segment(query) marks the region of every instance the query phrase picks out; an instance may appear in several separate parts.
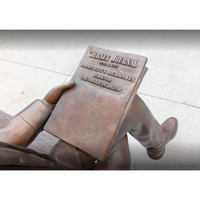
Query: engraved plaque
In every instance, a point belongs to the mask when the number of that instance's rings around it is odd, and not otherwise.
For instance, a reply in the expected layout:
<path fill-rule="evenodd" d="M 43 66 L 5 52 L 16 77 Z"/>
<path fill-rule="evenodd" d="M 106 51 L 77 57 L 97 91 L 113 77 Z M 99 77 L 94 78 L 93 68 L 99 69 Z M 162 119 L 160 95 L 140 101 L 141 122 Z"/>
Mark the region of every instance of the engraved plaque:
<path fill-rule="evenodd" d="M 86 51 L 77 69 L 72 78 L 75 82 L 75 86 L 63 93 L 52 114 L 46 124 L 44 130 L 72 145 L 86 152 L 99 160 L 103 160 L 108 154 L 119 137 L 119 130 L 130 104 L 133 100 L 139 86 L 147 70 L 145 66 L 148 58 L 133 54 L 109 50 L 92 46 L 89 46 Z"/>

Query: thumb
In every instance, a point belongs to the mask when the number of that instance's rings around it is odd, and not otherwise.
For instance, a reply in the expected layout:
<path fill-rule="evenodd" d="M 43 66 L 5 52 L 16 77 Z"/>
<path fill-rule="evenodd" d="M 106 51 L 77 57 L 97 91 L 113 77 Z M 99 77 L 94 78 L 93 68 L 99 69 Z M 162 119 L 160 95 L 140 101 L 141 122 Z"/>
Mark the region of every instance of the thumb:
<path fill-rule="evenodd" d="M 63 92 L 67 89 L 72 87 L 73 85 L 74 87 L 75 82 L 73 81 L 69 81 L 71 82 L 64 83 L 54 88 L 47 93 L 43 100 L 47 102 L 47 103 L 56 104 L 58 101 Z"/>

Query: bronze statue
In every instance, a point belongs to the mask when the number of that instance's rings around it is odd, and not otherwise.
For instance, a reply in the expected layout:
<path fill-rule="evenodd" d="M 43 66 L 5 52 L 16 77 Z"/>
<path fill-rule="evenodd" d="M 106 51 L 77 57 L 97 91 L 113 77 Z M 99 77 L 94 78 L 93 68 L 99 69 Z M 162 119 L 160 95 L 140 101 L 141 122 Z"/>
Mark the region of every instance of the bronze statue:
<path fill-rule="evenodd" d="M 130 154 L 127 137 L 127 131 L 146 148 L 149 157 L 156 160 L 161 158 L 164 154 L 166 144 L 176 136 L 178 125 L 177 119 L 172 117 L 168 119 L 160 125 L 156 120 L 146 105 L 136 93 L 138 87 L 146 71 L 144 65 L 146 61 L 140 66 L 144 58 L 136 57 L 138 61 L 131 60 L 127 62 L 127 58 L 120 58 L 120 53 L 116 56 L 109 50 L 107 54 L 97 53 L 90 48 L 100 51 L 106 51 L 99 48 L 93 47 L 89 47 L 86 53 L 90 52 L 90 59 L 95 59 L 95 64 L 105 65 L 95 75 L 90 61 L 90 65 L 79 66 L 79 70 L 74 76 L 75 82 L 71 81 L 63 84 L 53 89 L 45 96 L 43 100 L 37 100 L 35 101 L 11 119 L 3 124 L 0 128 L 0 169 L 130 169 Z M 109 115 L 102 112 L 101 119 L 98 118 L 100 111 L 104 108 L 99 100 L 99 93 L 93 94 L 95 100 L 94 104 L 98 102 L 97 110 L 93 115 L 93 110 L 88 111 L 90 117 L 99 120 L 94 125 L 88 120 L 87 109 L 81 109 L 84 105 L 85 99 L 79 101 L 73 96 L 80 85 L 84 85 L 80 91 L 80 98 L 87 94 L 91 93 L 91 86 L 95 90 L 99 90 L 101 94 L 106 94 L 110 97 L 105 100 L 108 101 L 113 97 L 109 96 L 110 89 L 117 102 L 112 102 L 112 108 L 108 108 L 114 118 L 117 112 L 113 112 L 113 109 L 121 104 L 126 100 L 124 95 L 127 94 L 125 87 L 115 87 L 110 84 L 113 79 L 112 83 L 124 83 L 126 80 L 127 88 L 132 84 L 132 88 L 130 92 L 132 98 L 127 105 L 123 111 L 123 116 L 119 115 L 119 119 L 123 118 L 120 123 L 115 124 L 114 119 L 110 119 Z M 44 128 L 46 130 L 60 139 L 52 148 L 49 154 L 42 154 L 27 147 Z M 118 127 L 117 135 L 113 135 L 105 134 L 100 137 L 91 131 L 90 137 L 85 137 L 89 135 L 82 134 L 81 130 L 94 130 L 99 125 L 101 120 L 113 121 L 112 127 Z M 141 68 L 140 75 L 132 77 L 123 78 L 123 73 L 122 69 L 127 67 L 136 68 L 138 73 Z M 108 82 L 107 86 L 103 85 L 103 82 L 93 81 L 82 75 L 80 79 L 76 78 L 84 72 L 88 75 L 92 74 L 94 78 L 103 80 Z M 79 137 L 73 132 L 68 134 L 65 130 L 70 123 L 80 132 Z M 105 70 L 108 65 L 114 69 L 118 68 L 118 74 Z M 99 127 L 103 130 L 110 131 L 111 127 Z M 77 105 L 79 112 L 75 110 L 69 110 Z M 116 82 L 112 77 L 122 78 Z M 65 105 L 71 107 L 65 110 Z M 120 68 L 120 64 L 127 65 Z M 77 124 L 84 120 L 83 124 Z M 59 115 L 63 111 L 64 115 Z M 87 119 L 83 120 L 83 115 Z M 111 57 L 111 63 L 108 62 Z M 58 104 L 55 110 L 54 109 L 57 103 Z M 76 104 L 81 101 L 80 105 Z M 122 54 L 124 57 L 128 55 Z M 106 86 L 109 90 L 105 90 Z M 80 111 L 84 111 L 84 115 Z M 67 137 L 71 134 L 71 138 Z"/>

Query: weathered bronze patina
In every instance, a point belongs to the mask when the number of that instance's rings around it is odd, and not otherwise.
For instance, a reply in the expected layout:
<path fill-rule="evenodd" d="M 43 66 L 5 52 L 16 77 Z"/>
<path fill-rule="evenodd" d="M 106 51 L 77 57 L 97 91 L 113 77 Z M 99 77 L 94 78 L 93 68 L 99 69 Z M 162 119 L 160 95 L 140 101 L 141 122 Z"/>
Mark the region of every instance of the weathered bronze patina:
<path fill-rule="evenodd" d="M 67 91 L 63 94 L 50 118 L 43 129 L 66 142 L 84 151 L 99 160 L 104 160 L 115 144 L 127 133 L 119 132 L 120 129 L 129 107 L 134 98 L 140 83 L 140 78 L 142 79 L 146 70 L 145 66 L 147 58 L 141 56 L 108 50 L 91 46 L 89 46 L 78 67 L 71 80 L 75 81 L 75 85 L 72 89 Z M 104 61 L 105 65 L 100 65 L 101 62 Z M 112 67 L 114 62 L 116 67 Z"/>
<path fill-rule="evenodd" d="M 145 104 L 136 93 L 139 86 L 147 70 L 146 66 L 147 58 L 138 55 L 120 52 L 89 46 L 86 51 L 70 83 L 66 83 L 53 89 L 47 94 L 43 100 L 37 100 L 0 127 L 0 154 L 2 158 L 0 162 L 1 168 L 23 167 L 29 169 L 35 168 L 36 169 L 130 169 L 130 154 L 127 137 L 127 131 L 145 147 L 150 158 L 155 159 L 159 159 L 163 156 L 166 144 L 176 135 L 178 124 L 176 118 L 169 118 L 161 126 L 155 119 Z M 35 138 L 43 128 L 48 134 L 49 133 L 58 138 L 55 143 L 51 142 L 49 153 L 42 154 L 32 149 L 42 148 L 45 149 Z"/>

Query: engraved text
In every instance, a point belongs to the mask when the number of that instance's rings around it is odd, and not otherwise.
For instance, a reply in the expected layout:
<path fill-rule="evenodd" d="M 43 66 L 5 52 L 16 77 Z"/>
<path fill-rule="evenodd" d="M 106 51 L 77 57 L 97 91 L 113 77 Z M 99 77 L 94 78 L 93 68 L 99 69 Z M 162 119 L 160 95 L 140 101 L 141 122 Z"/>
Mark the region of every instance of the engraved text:
<path fill-rule="evenodd" d="M 87 81 L 94 84 L 105 88 L 108 89 L 118 92 L 121 92 L 122 89 L 119 87 L 108 84 L 106 84 L 100 81 L 92 79 L 93 78 L 84 77 L 86 76 L 81 76 L 81 80 Z"/>
<path fill-rule="evenodd" d="M 90 52 L 90 56 L 88 57 L 100 60 L 108 61 L 110 57 L 110 55 L 99 53 L 95 51 L 91 51 L 93 52 Z"/>
<path fill-rule="evenodd" d="M 111 61 L 112 63 L 116 63 L 124 65 L 131 67 L 136 68 L 137 62 L 137 61 L 122 57 L 120 57 L 116 55 L 115 55 Z"/>
<path fill-rule="evenodd" d="M 134 78 L 123 74 L 111 71 L 108 71 L 107 75 L 113 76 L 119 78 L 129 81 L 134 82 Z"/>
<path fill-rule="evenodd" d="M 94 74 L 93 77 L 96 78 L 107 81 L 107 82 L 111 82 L 112 80 L 110 77 L 104 76 L 100 74 Z"/>

